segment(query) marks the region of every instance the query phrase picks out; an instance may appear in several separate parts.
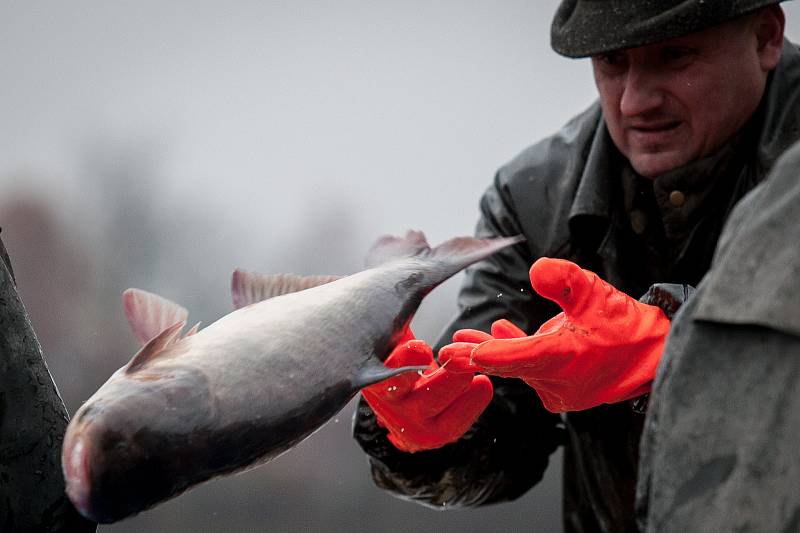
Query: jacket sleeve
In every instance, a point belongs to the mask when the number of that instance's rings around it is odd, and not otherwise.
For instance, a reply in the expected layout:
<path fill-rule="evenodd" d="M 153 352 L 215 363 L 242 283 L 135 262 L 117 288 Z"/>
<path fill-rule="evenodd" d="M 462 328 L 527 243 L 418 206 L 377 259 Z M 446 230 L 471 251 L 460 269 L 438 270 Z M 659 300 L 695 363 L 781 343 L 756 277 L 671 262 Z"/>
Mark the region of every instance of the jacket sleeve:
<path fill-rule="evenodd" d="M 561 417 L 544 409 L 535 391 L 520 380 L 492 378 L 495 392 L 491 403 L 471 429 L 458 441 L 439 449 L 413 453 L 400 452 L 386 439 L 387 431 L 380 427 L 367 403 L 361 398 L 354 420 L 354 437 L 368 455 L 375 484 L 403 498 L 416 501 L 440 509 L 444 507 L 475 506 L 517 498 L 540 480 L 548 463 L 549 456 L 563 440 Z M 440 338 L 437 348 L 450 342 L 453 332 L 464 327 L 488 331 L 493 320 L 506 318 L 530 332 L 559 311 L 555 305 L 532 294 L 528 271 L 533 260 L 527 245 L 521 242 L 468 269 L 458 297 L 459 313 Z M 480 237 L 516 235 L 522 233 L 516 219 L 514 206 L 499 176 L 481 199 L 481 216 L 476 233 Z"/>

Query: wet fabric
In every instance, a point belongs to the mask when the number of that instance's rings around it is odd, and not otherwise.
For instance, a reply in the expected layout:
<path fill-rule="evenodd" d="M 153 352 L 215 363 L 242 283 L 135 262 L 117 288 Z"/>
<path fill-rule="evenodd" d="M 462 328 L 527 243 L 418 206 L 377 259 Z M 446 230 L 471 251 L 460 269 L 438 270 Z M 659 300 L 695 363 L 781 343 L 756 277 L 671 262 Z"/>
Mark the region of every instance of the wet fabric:
<path fill-rule="evenodd" d="M 637 505 L 642 529 L 649 531 L 799 531 L 800 523 L 800 462 L 796 458 L 800 436 L 800 290 L 800 143 L 779 162 L 773 174 L 738 205 L 725 228 L 710 272 L 700 285 L 696 294 L 677 315 L 655 381 L 642 442 L 641 474 L 638 487 Z"/>
<path fill-rule="evenodd" d="M 534 261 L 544 256 L 568 259 L 594 272 L 620 290 L 637 299 L 656 283 L 698 284 L 711 265 L 715 244 L 732 206 L 764 178 L 782 152 L 800 137 L 800 51 L 787 41 L 780 64 L 771 77 L 765 97 L 752 122 L 751 139 L 735 151 L 742 164 L 723 164 L 725 148 L 712 156 L 709 184 L 724 184 L 727 194 L 705 196 L 697 213 L 710 212 L 714 217 L 699 217 L 670 247 L 683 253 L 662 255 L 659 244 L 635 232 L 624 199 L 623 175 L 628 164 L 611 142 L 597 102 L 567 124 L 560 132 L 532 146 L 501 169 L 482 198 L 477 234 L 482 237 L 523 234 L 527 240 L 468 269 L 458 298 L 459 314 L 440 337 L 439 346 L 449 343 L 454 331 L 465 328 L 489 331 L 491 323 L 504 317 L 526 331 L 533 331 L 560 311 L 558 306 L 533 294 L 527 272 Z M 403 497 L 436 507 L 474 505 L 514 499 L 541 480 L 551 454 L 561 442 L 564 446 L 564 522 L 566 531 L 635 531 L 634 504 L 640 438 L 645 416 L 625 402 L 567 414 L 564 418 L 545 411 L 534 390 L 520 381 L 493 379 L 495 394 L 489 408 L 462 440 L 440 449 L 412 454 L 401 453 L 390 444 L 363 401 L 354 420 L 354 436 L 368 455 L 376 484 Z M 652 214 L 660 225 L 664 223 L 655 201 Z M 697 169 L 690 165 L 674 173 L 689 175 Z M 708 162 L 695 162 L 705 170 Z"/>
<path fill-rule="evenodd" d="M 3 465 L 0 474 L 0 532 L 17 532 L 87 533 L 96 531 L 96 525 L 80 516 L 67 498 L 61 464 L 61 443 L 68 420 L 68 413 L 48 369 L 29 317 L 18 292 L 7 251 L 0 237 L 0 461 Z"/>
<path fill-rule="evenodd" d="M 750 12 L 756 9 L 783 0 L 562 0 L 551 26 L 551 47 L 558 53 L 568 57 L 585 57 L 619 49 L 635 47 L 662 41 L 696 32 L 719 24 Z"/>

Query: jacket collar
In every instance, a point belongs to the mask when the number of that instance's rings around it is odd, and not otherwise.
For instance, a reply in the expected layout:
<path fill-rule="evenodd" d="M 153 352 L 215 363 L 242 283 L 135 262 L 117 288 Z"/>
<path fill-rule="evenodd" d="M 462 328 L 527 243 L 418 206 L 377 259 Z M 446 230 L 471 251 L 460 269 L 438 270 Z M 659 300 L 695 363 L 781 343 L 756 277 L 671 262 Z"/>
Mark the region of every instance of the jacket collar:
<path fill-rule="evenodd" d="M 758 153 L 759 163 L 765 172 L 771 169 L 778 157 L 800 137 L 800 51 L 796 45 L 785 39 L 783 51 L 779 64 L 773 72 L 764 99 L 764 120 L 758 141 Z"/>
<path fill-rule="evenodd" d="M 622 158 L 608 133 L 604 119 L 599 111 L 600 106 L 597 102 L 598 114 L 594 137 L 590 145 L 581 177 L 569 214 L 570 223 L 578 217 L 587 216 L 610 218 L 611 212 L 610 198 L 612 173 L 619 168 L 619 160 Z"/>

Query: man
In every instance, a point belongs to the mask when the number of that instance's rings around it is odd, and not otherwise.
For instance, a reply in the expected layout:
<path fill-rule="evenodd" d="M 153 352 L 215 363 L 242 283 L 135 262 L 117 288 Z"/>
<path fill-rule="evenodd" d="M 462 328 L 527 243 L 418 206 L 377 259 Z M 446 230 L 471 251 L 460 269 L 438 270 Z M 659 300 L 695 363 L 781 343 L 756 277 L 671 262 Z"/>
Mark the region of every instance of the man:
<path fill-rule="evenodd" d="M 800 136 L 800 51 L 783 40 L 784 17 L 777 1 L 738 1 L 564 0 L 553 21 L 553 49 L 570 57 L 591 57 L 600 100 L 554 135 L 529 148 L 500 170 L 481 201 L 480 236 L 524 234 L 527 241 L 469 270 L 458 300 L 461 312 L 442 337 L 443 345 L 459 330 L 488 331 L 495 320 L 508 319 L 492 328 L 493 337 L 520 337 L 544 324 L 545 333 L 586 331 L 557 315 L 559 307 L 531 292 L 527 269 L 541 257 L 563 258 L 592 271 L 616 289 L 587 276 L 583 285 L 608 293 L 615 309 L 604 309 L 603 298 L 589 299 L 600 340 L 614 337 L 614 343 L 584 344 L 581 348 L 614 373 L 583 373 L 585 357 L 545 379 L 530 375 L 524 361 L 494 373 L 526 380 L 492 378 L 493 396 L 487 393 L 485 377 L 440 370 L 435 377 L 367 390 L 355 420 L 354 436 L 369 455 L 375 483 L 402 496 L 436 506 L 478 505 L 516 498 L 540 480 L 552 450 L 564 444 L 564 520 L 567 531 L 633 531 L 639 441 L 644 420 L 641 397 L 650 387 L 670 315 L 685 294 L 651 290 L 650 302 L 663 305 L 667 317 L 633 306 L 625 294 L 638 298 L 659 282 L 696 286 L 708 269 L 716 242 L 732 207 L 765 177 L 779 155 Z M 399 345 L 386 364 L 432 361 L 429 348 L 420 340 Z M 545 261 L 534 266 L 546 292 L 557 287 L 564 263 Z M 636 310 L 615 320 L 602 320 L 603 313 L 628 308 Z M 569 305 L 570 287 L 562 285 L 562 297 L 550 292 L 551 300 Z M 610 374 L 609 381 L 592 382 L 599 375 Z M 638 328 L 626 330 L 634 314 Z M 585 340 L 573 334 L 570 347 Z M 619 351 L 619 339 L 633 339 Z M 468 337 L 455 339 L 474 343 L 482 339 Z M 528 344 L 529 337 L 507 341 Z"/>

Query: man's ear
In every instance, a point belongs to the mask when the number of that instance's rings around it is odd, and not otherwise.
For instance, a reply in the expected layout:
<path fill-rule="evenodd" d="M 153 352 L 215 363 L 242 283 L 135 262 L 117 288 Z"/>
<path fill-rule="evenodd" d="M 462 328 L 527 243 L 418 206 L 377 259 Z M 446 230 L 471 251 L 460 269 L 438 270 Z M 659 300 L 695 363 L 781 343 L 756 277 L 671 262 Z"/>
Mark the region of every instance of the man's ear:
<path fill-rule="evenodd" d="M 779 62 L 782 51 L 784 39 L 785 15 L 781 7 L 777 4 L 764 7 L 755 15 L 754 26 L 758 44 L 758 54 L 762 70 L 767 72 L 775 68 Z"/>

